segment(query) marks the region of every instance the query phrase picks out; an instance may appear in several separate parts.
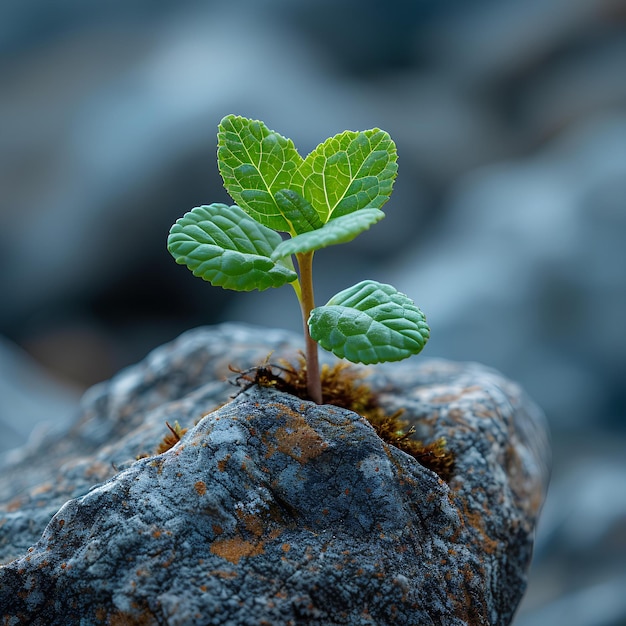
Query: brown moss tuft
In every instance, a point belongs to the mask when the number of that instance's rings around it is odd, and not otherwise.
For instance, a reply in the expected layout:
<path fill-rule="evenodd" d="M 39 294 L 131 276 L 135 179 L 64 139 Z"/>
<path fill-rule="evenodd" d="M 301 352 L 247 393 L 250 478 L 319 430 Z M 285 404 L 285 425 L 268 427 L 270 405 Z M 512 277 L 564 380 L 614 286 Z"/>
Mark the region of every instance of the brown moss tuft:
<path fill-rule="evenodd" d="M 156 454 L 160 454 L 166 452 L 179 442 L 182 436 L 187 432 L 188 428 L 182 428 L 176 420 L 173 427 L 166 421 L 166 425 L 170 432 L 166 434 L 156 449 Z"/>

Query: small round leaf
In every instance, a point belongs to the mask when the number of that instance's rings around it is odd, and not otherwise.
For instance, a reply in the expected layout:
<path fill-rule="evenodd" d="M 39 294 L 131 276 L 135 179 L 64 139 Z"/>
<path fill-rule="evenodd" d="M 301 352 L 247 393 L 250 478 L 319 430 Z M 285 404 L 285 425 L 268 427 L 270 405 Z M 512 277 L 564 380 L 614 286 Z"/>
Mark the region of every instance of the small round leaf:
<path fill-rule="evenodd" d="M 408 297 L 389 285 L 370 280 L 366 280 L 338 293 L 324 306 L 313 309 L 308 322 L 311 337 L 323 347 L 339 357 L 354 362 L 369 364 L 390 361 L 398 361 L 420 352 L 430 336 L 430 331 L 423 314 Z"/>
<path fill-rule="evenodd" d="M 177 263 L 185 265 L 196 275 L 217 286 L 237 291 L 264 290 L 270 287 L 278 287 L 297 279 L 297 275 L 289 258 L 276 262 L 270 258 L 274 249 L 282 240 L 279 234 L 255 221 L 236 205 L 230 206 L 218 203 L 194 208 L 177 221 L 170 230 L 167 247 Z"/>

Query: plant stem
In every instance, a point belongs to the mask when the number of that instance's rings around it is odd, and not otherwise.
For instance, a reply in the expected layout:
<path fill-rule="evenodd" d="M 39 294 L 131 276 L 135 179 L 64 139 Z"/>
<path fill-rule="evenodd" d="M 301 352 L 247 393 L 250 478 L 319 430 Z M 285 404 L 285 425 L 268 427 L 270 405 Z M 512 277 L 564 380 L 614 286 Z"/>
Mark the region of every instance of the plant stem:
<path fill-rule="evenodd" d="M 310 336 L 308 325 L 308 321 L 311 311 L 314 307 L 314 298 L 312 278 L 312 268 L 313 252 L 296 254 L 300 275 L 301 295 L 300 302 L 303 319 L 303 324 L 305 339 L 305 347 L 307 378 L 307 391 L 310 398 L 318 404 L 322 404 L 322 396 L 320 372 L 318 354 L 318 345 Z"/>

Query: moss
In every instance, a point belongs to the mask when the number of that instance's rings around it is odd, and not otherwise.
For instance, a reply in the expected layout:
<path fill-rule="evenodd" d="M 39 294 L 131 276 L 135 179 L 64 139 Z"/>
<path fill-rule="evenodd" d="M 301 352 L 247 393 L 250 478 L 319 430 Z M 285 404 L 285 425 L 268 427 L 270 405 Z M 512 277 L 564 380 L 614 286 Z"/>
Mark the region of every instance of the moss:
<path fill-rule="evenodd" d="M 377 396 L 368 385 L 363 382 L 365 374 L 346 362 L 338 362 L 333 366 L 323 365 L 321 371 L 322 394 L 324 403 L 333 405 L 350 410 L 362 416 L 368 420 L 382 440 L 412 456 L 422 465 L 433 471 L 448 483 L 454 473 L 454 455 L 446 448 L 446 439 L 440 438 L 428 444 L 413 438 L 415 430 L 403 416 L 403 409 L 389 415 L 380 405 Z M 232 383 L 240 387 L 239 394 L 254 385 L 274 389 L 294 395 L 302 399 L 310 400 L 307 391 L 306 359 L 301 355 L 297 368 L 284 361 L 278 364 L 269 364 L 269 356 L 263 365 L 244 370 L 229 367 L 237 376 Z M 174 446 L 187 431 L 176 422 L 173 426 L 166 422 L 169 431 L 156 449 L 157 455 L 165 452 Z"/>
<path fill-rule="evenodd" d="M 381 439 L 415 458 L 419 463 L 435 472 L 446 482 L 451 479 L 454 469 L 454 457 L 448 449 L 444 437 L 427 444 L 413 438 L 415 430 L 403 416 L 404 411 L 400 410 L 388 415 L 380 405 L 377 396 L 363 380 L 365 374 L 346 362 L 338 362 L 333 366 L 323 365 L 321 372 L 322 394 L 324 403 L 348 409 L 366 418 L 374 428 Z M 243 371 L 231 368 L 238 375 L 235 382 L 243 391 L 253 385 L 273 388 L 308 400 L 306 363 L 302 355 L 296 368 L 285 362 L 271 365 L 267 359 L 263 365 Z"/>
<path fill-rule="evenodd" d="M 176 420 L 173 427 L 167 421 L 165 423 L 170 432 L 166 434 L 156 449 L 156 454 L 164 453 L 178 443 L 183 435 L 187 432 L 188 428 L 182 428 Z"/>

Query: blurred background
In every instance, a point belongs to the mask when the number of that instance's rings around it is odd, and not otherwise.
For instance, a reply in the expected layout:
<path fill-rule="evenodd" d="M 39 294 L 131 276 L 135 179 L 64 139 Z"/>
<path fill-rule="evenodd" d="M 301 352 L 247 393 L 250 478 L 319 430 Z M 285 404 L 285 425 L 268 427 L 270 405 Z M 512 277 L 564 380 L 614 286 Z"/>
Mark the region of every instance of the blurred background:
<path fill-rule="evenodd" d="M 323 303 L 338 290 L 367 277 L 393 283 L 426 311 L 433 333 L 424 355 L 484 362 L 520 382 L 546 412 L 554 440 L 553 480 L 540 524 L 529 588 L 515 625 L 617 626 L 626 624 L 626 26 L 626 0 L 299 0 L 161 1 L 8 0 L 0 8 L 0 454 L 73 419 L 81 392 L 191 327 L 231 320 L 300 330 L 299 309 L 290 288 L 243 295 L 210 287 L 173 262 L 164 245 L 172 222 L 196 205 L 228 201 L 216 168 L 216 125 L 228 112 L 264 120 L 270 128 L 292 138 L 303 155 L 337 131 L 380 127 L 390 132 L 399 147 L 399 176 L 383 222 L 348 245 L 324 250 L 316 255 L 317 301 Z"/>

